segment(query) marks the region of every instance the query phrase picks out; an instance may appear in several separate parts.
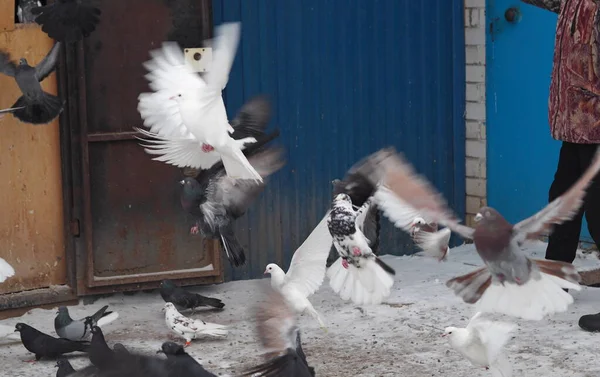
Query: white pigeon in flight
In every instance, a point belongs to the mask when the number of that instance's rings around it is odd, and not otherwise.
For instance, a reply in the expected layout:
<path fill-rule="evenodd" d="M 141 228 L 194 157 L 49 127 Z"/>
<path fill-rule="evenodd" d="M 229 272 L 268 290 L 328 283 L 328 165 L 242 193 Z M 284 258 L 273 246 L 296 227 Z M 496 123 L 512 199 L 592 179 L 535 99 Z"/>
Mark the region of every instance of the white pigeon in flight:
<path fill-rule="evenodd" d="M 190 345 L 192 340 L 203 336 L 220 337 L 226 337 L 228 333 L 227 326 L 212 323 L 208 323 L 201 320 L 197 320 L 191 319 L 180 314 L 172 303 L 169 302 L 164 305 L 163 310 L 165 313 L 165 321 L 168 327 L 176 334 L 184 338 L 186 342 L 185 345 L 186 347 Z"/>
<path fill-rule="evenodd" d="M 328 212 L 302 244 L 294 253 L 287 273 L 282 270 L 276 263 L 267 264 L 264 274 L 271 274 L 271 286 L 283 296 L 295 312 L 300 314 L 305 312 L 317 320 L 322 328 L 327 328 L 321 318 L 308 299 L 308 297 L 318 290 L 324 280 L 326 271 L 326 262 L 332 242 L 332 238 L 327 227 Z"/>
<path fill-rule="evenodd" d="M 212 42 L 213 54 L 213 63 L 203 78 L 193 70 L 191 65 L 187 62 L 179 45 L 174 42 L 164 42 L 162 48 L 150 52 L 153 59 L 143 64 L 150 73 L 146 75 L 153 93 L 143 93 L 138 96 L 138 108 L 145 125 L 150 131 L 134 128 L 149 139 L 138 138 L 145 142 L 145 152 L 156 156 L 154 160 L 181 167 L 208 169 L 221 159 L 227 175 L 234 179 L 249 179 L 262 182 L 262 178 L 252 166 L 242 152 L 246 143 L 256 143 L 256 138 L 248 137 L 236 140 L 229 135 L 235 131 L 229 122 L 221 93 L 229 79 L 229 73 L 235 57 L 238 45 L 240 32 L 240 23 L 225 23 L 215 29 L 215 37 Z"/>
<path fill-rule="evenodd" d="M 443 335 L 448 337 L 450 345 L 457 351 L 470 361 L 474 366 L 489 369 L 494 377 L 512 377 L 512 367 L 510 362 L 502 352 L 505 345 L 510 339 L 516 325 L 512 323 L 499 322 L 486 320 L 480 318 L 482 312 L 477 312 L 471 319 L 466 328 L 447 327 Z"/>
<path fill-rule="evenodd" d="M 4 281 L 13 276 L 14 276 L 15 272 L 12 266 L 5 261 L 4 259 L 0 258 L 0 283 L 4 282 Z"/>

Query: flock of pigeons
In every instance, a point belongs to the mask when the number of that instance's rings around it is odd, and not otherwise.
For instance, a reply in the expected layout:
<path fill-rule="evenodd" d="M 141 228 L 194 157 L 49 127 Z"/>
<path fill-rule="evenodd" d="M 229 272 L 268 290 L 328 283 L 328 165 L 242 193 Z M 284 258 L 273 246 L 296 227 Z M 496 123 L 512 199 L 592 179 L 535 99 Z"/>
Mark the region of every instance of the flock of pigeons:
<path fill-rule="evenodd" d="M 528 320 L 539 320 L 554 313 L 564 312 L 573 301 L 568 289 L 580 290 L 580 276 L 572 265 L 554 261 L 529 259 L 521 249 L 525 243 L 551 231 L 552 227 L 572 218 L 579 211 L 587 186 L 600 169 L 600 151 L 587 171 L 572 188 L 534 215 L 514 225 L 509 223 L 492 207 L 482 207 L 476 217 L 474 228 L 461 224 L 438 192 L 393 148 L 385 148 L 368 155 L 351 167 L 343 179 L 333 181 L 333 201 L 320 222 L 295 252 L 287 272 L 273 262 L 266 266 L 265 273 L 270 275 L 271 286 L 255 315 L 260 340 L 267 351 L 264 363 L 245 372 L 245 376 L 315 376 L 315 370 L 309 366 L 303 351 L 296 316 L 305 312 L 326 329 L 326 325 L 309 299 L 328 278 L 331 289 L 344 300 L 360 305 L 378 305 L 389 296 L 394 283 L 395 270 L 379 258 L 380 212 L 399 229 L 408 233 L 425 255 L 444 261 L 448 256 L 451 232 L 472 241 L 483 263 L 482 267 L 445 283 L 466 303 L 476 304 L 478 311 L 465 328 L 448 327 L 445 331 L 451 345 L 478 367 L 489 368 L 494 376 L 512 376 L 511 364 L 501 352 L 515 325 L 482 319 L 483 312 L 499 313 Z M 268 145 L 279 136 L 279 130 L 266 133 L 271 114 L 269 101 L 261 96 L 250 99 L 230 122 L 222 97 L 237 50 L 240 34 L 240 23 L 226 23 L 216 27 L 214 39 L 209 42 L 213 50 L 213 62 L 208 72 L 201 77 L 186 61 L 180 46 L 173 42 L 164 42 L 161 48 L 150 52 L 151 60 L 144 63 L 151 92 L 140 94 L 138 107 L 145 129 L 136 128 L 145 151 L 155 160 L 182 168 L 192 169 L 181 182 L 181 206 L 196 219 L 189 232 L 218 240 L 231 265 L 237 268 L 246 262 L 245 250 L 235 236 L 233 224 L 263 191 L 267 179 L 285 165 L 283 148 Z M 161 285 L 166 325 L 186 341 L 184 346 L 166 342 L 161 348 L 167 359 L 132 353 L 119 344 L 109 349 L 100 328 L 119 317 L 105 307 L 93 315 L 76 321 L 71 319 L 66 308 L 60 308 L 55 323 L 57 339 L 22 323 L 15 326 L 25 347 L 38 358 L 56 358 L 65 353 L 80 351 L 89 353 L 91 367 L 75 372 L 66 360 L 60 359 L 58 376 L 213 376 L 183 350 L 194 339 L 205 336 L 224 337 L 228 332 L 227 327 L 185 317 L 179 311 L 205 306 L 223 308 L 221 301 L 191 293 L 169 281 L 163 281 Z M 35 19 L 57 42 L 41 64 L 31 68 L 23 58 L 17 66 L 6 52 L 0 52 L 0 72 L 15 78 L 23 93 L 12 108 L 5 110 L 24 122 L 43 125 L 58 116 L 65 102 L 43 91 L 39 84 L 55 67 L 60 43 L 77 40 L 95 30 L 100 10 L 79 0 L 60 0 L 51 5 L 32 9 Z M 15 274 L 13 268 L 0 258 L 0 282 Z"/>

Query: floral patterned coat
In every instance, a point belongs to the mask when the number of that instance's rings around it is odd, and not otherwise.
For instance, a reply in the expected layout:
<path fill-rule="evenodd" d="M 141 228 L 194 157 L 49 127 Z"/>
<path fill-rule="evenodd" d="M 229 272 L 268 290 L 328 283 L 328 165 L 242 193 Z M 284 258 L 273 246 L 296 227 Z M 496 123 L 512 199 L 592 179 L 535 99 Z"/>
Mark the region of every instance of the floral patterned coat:
<path fill-rule="evenodd" d="M 549 100 L 549 120 L 552 137 L 558 140 L 580 144 L 600 144 L 600 4 L 600 0 L 521 0 L 524 2 L 559 14 L 556 31 L 554 57 Z"/>

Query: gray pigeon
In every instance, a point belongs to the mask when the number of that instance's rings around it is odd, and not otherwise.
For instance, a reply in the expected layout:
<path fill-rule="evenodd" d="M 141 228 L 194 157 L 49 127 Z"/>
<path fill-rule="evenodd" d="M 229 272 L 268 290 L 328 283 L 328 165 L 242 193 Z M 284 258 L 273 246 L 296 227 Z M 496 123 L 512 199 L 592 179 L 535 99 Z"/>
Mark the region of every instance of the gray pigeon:
<path fill-rule="evenodd" d="M 553 226 L 573 218 L 579 211 L 589 185 L 600 170 L 600 148 L 591 165 L 581 177 L 569 190 L 532 216 L 512 225 L 496 210 L 490 207 L 481 208 L 475 218 L 476 224 L 474 228 L 460 224 L 439 193 L 423 178 L 414 173 L 412 166 L 390 148 L 378 152 L 360 169 L 375 182 L 381 182 L 397 197 L 409 206 L 423 213 L 425 219 L 447 227 L 467 239 L 472 239 L 477 252 L 485 265 L 471 273 L 451 279 L 445 284 L 467 303 L 477 303 L 481 312 L 495 312 L 531 320 L 541 320 L 545 315 L 565 311 L 574 300 L 563 288 L 579 290 L 580 277 L 574 265 L 556 261 L 530 259 L 520 248 L 528 241 L 537 240 L 540 235 L 550 232 Z"/>
<path fill-rule="evenodd" d="M 37 0 L 19 0 L 17 10 L 17 16 L 20 23 L 31 23 L 35 22 L 35 17 L 31 12 L 33 8 L 40 7 L 42 6 L 41 2 Z"/>
<path fill-rule="evenodd" d="M 0 50 L 0 73 L 14 78 L 23 94 L 12 107 L 12 112 L 15 117 L 25 123 L 38 124 L 47 124 L 57 117 L 63 110 L 64 102 L 57 96 L 44 92 L 40 84 L 55 68 L 57 62 L 60 49 L 60 43 L 55 43 L 50 51 L 39 64 L 35 67 L 30 66 L 25 58 L 21 58 L 18 65 L 11 61 L 11 56 L 7 52 Z"/>
<path fill-rule="evenodd" d="M 78 320 L 73 320 L 70 316 L 67 307 L 63 306 L 59 307 L 54 323 L 55 330 L 59 337 L 75 341 L 88 340 L 91 335 L 91 328 L 94 326 L 103 326 L 113 321 L 118 318 L 118 313 L 114 312 L 107 312 L 108 304 L 92 315 Z"/>

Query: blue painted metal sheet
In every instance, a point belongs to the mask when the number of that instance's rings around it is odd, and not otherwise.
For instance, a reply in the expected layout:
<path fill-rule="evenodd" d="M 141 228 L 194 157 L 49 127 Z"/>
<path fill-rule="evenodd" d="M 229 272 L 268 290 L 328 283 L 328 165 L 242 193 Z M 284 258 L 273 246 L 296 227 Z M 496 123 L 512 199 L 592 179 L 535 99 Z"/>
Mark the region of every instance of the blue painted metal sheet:
<path fill-rule="evenodd" d="M 247 268 L 226 271 L 226 278 L 241 279 L 261 276 L 267 263 L 276 261 L 286 269 L 293 253 L 323 216 L 331 201 L 331 180 L 342 177 L 348 168 L 359 159 L 383 147 L 392 145 L 403 152 L 445 195 L 458 214 L 464 214 L 464 40 L 462 2 L 442 0 L 431 1 L 397 0 L 323 0 L 284 1 L 214 0 L 213 5 L 214 25 L 227 21 L 242 21 L 242 39 L 224 96 L 229 115 L 233 116 L 246 99 L 261 93 L 269 95 L 275 104 L 273 126 L 281 129 L 280 141 L 287 149 L 288 165 L 273 177 L 259 201 L 236 226 L 240 240 L 250 250 Z M 407 237 L 383 220 L 381 253 L 400 255 L 415 251 Z"/>
<path fill-rule="evenodd" d="M 488 0 L 487 7 L 488 26 L 494 20 L 494 28 L 487 27 L 487 139 L 488 203 L 499 209 L 508 220 L 514 223 L 543 208 L 548 203 L 548 192 L 556 170 L 561 142 L 551 138 L 548 120 L 548 101 L 557 14 L 514 0 Z M 517 7 L 521 14 L 519 23 L 511 24 L 504 19 L 505 10 L 513 6 Z M 581 234 L 581 239 L 592 241 L 584 221 Z"/>

